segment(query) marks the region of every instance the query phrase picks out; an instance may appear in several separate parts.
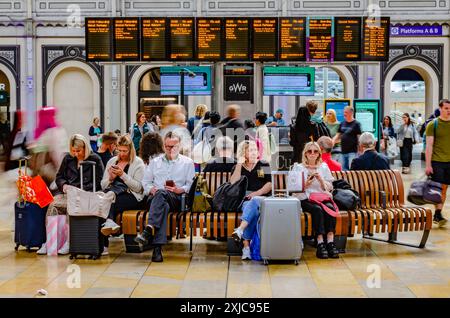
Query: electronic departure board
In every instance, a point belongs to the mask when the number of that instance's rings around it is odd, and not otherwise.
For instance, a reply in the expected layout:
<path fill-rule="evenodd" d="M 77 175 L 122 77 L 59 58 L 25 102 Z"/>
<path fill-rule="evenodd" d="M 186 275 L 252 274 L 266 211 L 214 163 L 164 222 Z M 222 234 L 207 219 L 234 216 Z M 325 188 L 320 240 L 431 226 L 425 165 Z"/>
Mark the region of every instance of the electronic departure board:
<path fill-rule="evenodd" d="M 356 61 L 361 60 L 361 42 L 362 34 L 361 29 L 362 29 L 360 17 L 335 17 L 335 32 L 334 41 L 335 45 L 334 50 L 334 61 Z"/>
<path fill-rule="evenodd" d="M 252 25 L 251 29 L 252 33 L 252 60 L 261 61 L 266 61 L 277 60 L 278 34 L 278 18 L 252 18 Z"/>
<path fill-rule="evenodd" d="M 249 60 L 250 56 L 249 54 L 250 48 L 249 38 L 250 40 L 249 31 L 249 18 L 239 18 L 235 19 L 231 18 L 227 18 L 224 20 L 225 34 L 225 60 Z"/>
<path fill-rule="evenodd" d="M 112 58 L 112 20 L 108 18 L 85 18 L 85 30 L 86 52 L 86 60 L 91 62 L 98 61 L 110 61 Z"/>
<path fill-rule="evenodd" d="M 307 62 L 332 62 L 334 56 L 333 52 L 334 44 L 333 40 L 334 30 L 334 25 L 332 17 L 328 17 L 324 18 L 318 17 L 311 18 L 307 17 L 307 29 L 306 50 Z"/>
<path fill-rule="evenodd" d="M 363 47 L 363 61 L 388 61 L 389 57 L 389 41 L 390 17 L 381 17 L 379 18 L 364 18 L 364 22 Z"/>
<path fill-rule="evenodd" d="M 197 59 L 201 61 L 205 60 L 208 61 L 216 61 L 221 59 L 222 45 L 222 19 L 218 18 L 197 18 L 196 40 L 196 49 Z"/>
<path fill-rule="evenodd" d="M 306 18 L 280 18 L 279 25 L 279 61 L 305 61 L 306 57 L 305 47 L 306 25 Z"/>
<path fill-rule="evenodd" d="M 141 18 L 141 59 L 144 61 L 160 60 L 159 61 L 167 60 L 167 53 L 166 49 L 167 43 L 167 20 L 164 18 Z"/>
<path fill-rule="evenodd" d="M 114 18 L 114 61 L 140 61 L 139 48 L 139 18 Z"/>
<path fill-rule="evenodd" d="M 194 36 L 195 28 L 194 22 L 194 18 L 170 18 L 170 59 L 173 60 L 194 60 L 194 44 L 195 40 Z"/>

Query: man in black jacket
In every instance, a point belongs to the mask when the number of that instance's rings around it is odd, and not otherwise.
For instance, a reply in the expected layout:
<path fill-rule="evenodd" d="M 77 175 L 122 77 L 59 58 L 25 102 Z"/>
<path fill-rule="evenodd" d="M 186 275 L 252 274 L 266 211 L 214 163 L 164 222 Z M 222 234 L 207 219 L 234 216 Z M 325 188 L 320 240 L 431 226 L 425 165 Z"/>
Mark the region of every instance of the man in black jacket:
<path fill-rule="evenodd" d="M 359 141 L 360 146 L 362 149 L 362 155 L 354 159 L 351 164 L 351 170 L 386 170 L 390 169 L 389 161 L 387 157 L 382 154 L 379 154 L 375 149 L 376 142 L 373 133 L 365 132 L 360 136 Z"/>

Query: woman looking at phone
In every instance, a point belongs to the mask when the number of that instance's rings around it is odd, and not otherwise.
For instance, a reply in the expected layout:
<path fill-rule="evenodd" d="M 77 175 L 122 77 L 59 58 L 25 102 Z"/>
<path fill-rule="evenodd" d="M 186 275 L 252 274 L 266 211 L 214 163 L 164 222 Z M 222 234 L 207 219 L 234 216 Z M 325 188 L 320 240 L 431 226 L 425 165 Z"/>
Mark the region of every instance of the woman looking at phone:
<path fill-rule="evenodd" d="M 239 227 L 235 229 L 232 235 L 235 241 L 240 242 L 243 238 L 242 260 L 251 259 L 250 252 L 250 242 L 256 229 L 257 223 L 259 216 L 259 208 L 262 199 L 271 192 L 271 172 L 269 162 L 258 160 L 258 149 L 255 141 L 250 140 L 246 140 L 239 145 L 237 154 L 238 162 L 233 168 L 230 180 L 232 184 L 236 183 L 242 176 L 246 176 L 248 180 L 247 194 L 243 206 L 243 213 L 241 217 L 242 222 Z"/>
<path fill-rule="evenodd" d="M 322 155 L 319 145 L 315 142 L 310 142 L 305 145 L 302 155 L 302 164 L 295 163 L 292 170 L 302 172 L 305 180 L 305 193 L 295 194 L 300 200 L 303 211 L 311 212 L 312 218 L 312 222 L 317 241 L 317 247 L 316 256 L 321 259 L 326 258 L 339 258 L 338 251 L 334 243 L 334 233 L 336 225 L 336 218 L 330 215 L 318 204 L 309 200 L 312 193 L 325 193 L 331 195 L 333 188 L 332 182 L 333 177 L 327 164 L 321 161 Z M 328 208 L 335 209 L 331 204 Z M 325 235 L 326 237 L 326 246 L 325 243 Z M 324 204 L 328 206 L 329 203 Z"/>

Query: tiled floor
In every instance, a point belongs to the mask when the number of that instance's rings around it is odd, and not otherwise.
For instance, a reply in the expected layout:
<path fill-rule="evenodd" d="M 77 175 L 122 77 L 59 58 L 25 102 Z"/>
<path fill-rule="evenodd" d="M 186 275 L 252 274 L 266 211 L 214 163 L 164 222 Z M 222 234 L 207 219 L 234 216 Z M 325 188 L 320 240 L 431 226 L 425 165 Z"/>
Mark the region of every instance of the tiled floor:
<path fill-rule="evenodd" d="M 16 195 L 13 185 L 4 174 L 0 179 L 0 297 L 38 297 L 37 290 L 43 288 L 48 292 L 48 297 L 250 297 L 444 297 L 450 297 L 450 225 L 446 228 L 438 228 L 434 225 L 425 250 L 361 239 L 359 236 L 349 239 L 346 254 L 342 254 L 339 259 L 320 260 L 315 257 L 315 250 L 306 244 L 300 264 L 296 266 L 290 263 L 271 264 L 267 267 L 258 262 L 242 262 L 239 257 L 227 257 L 225 243 L 196 239 L 193 252 L 189 252 L 188 240 L 173 240 L 164 250 L 164 263 L 153 263 L 149 261 L 151 251 L 141 254 L 128 254 L 124 252 L 123 243 L 120 239 L 114 239 L 111 244 L 109 256 L 96 261 L 80 259 L 72 262 L 67 256 L 51 257 L 41 256 L 21 250 L 15 252 L 13 248 L 13 205 Z M 423 175 L 420 161 L 414 161 L 414 174 L 403 177 L 408 188 L 411 181 Z M 420 233 L 403 233 L 404 239 L 417 243 L 420 238 Z M 376 283 L 376 276 L 381 278 L 379 287 Z M 445 214 L 450 217 L 447 204 Z"/>

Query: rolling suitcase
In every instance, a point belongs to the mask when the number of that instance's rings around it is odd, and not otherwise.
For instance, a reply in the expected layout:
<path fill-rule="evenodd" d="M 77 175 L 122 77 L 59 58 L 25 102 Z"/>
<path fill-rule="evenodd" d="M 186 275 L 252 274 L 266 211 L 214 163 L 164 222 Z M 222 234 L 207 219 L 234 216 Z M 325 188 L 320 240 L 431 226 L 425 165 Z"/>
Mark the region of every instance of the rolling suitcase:
<path fill-rule="evenodd" d="M 260 251 L 264 264 L 267 265 L 270 260 L 293 260 L 297 266 L 302 254 L 302 243 L 300 218 L 301 206 L 299 199 L 289 196 L 287 189 L 285 197 L 275 197 L 273 172 L 272 171 L 272 196 L 266 198 L 261 202 L 260 211 Z"/>
<path fill-rule="evenodd" d="M 40 248 L 46 240 L 46 233 L 45 222 L 47 207 L 41 208 L 36 204 L 26 202 L 23 198 L 19 197 L 19 201 L 15 203 L 14 210 L 15 208 L 15 231 L 14 235 L 16 244 L 15 249 L 17 251 L 20 245 L 26 247 L 27 251 L 30 252 L 32 248 Z M 25 171 L 27 168 L 27 163 L 26 159 L 21 159 L 19 162 L 19 169 L 21 168 L 22 162 L 25 162 Z"/>
<path fill-rule="evenodd" d="M 95 259 L 100 258 L 104 248 L 104 238 L 101 232 L 101 226 L 106 220 L 96 216 L 69 216 L 69 225 L 70 229 L 69 231 L 70 235 L 69 246 L 70 259 L 74 259 L 79 255 L 88 255 L 90 259 Z M 93 192 L 96 192 L 95 183 L 96 177 L 95 166 L 95 162 L 89 161 L 85 161 L 81 163 L 80 173 L 81 189 L 83 189 L 83 165 L 93 165 L 93 176 L 94 180 L 93 185 Z"/>

